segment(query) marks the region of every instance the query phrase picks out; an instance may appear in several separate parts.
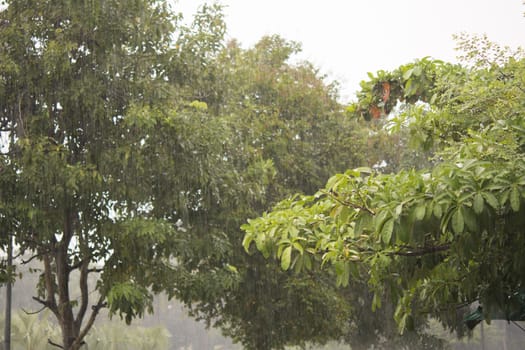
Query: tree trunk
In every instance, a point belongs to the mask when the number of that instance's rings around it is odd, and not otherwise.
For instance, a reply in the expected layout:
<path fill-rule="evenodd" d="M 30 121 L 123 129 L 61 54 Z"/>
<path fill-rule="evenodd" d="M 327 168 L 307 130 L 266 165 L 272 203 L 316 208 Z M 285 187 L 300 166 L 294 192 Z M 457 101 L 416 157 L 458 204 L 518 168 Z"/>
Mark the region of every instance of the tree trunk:
<path fill-rule="evenodd" d="M 68 248 L 73 236 L 73 222 L 70 210 L 66 210 L 64 214 L 65 223 L 63 235 L 62 239 L 59 244 L 55 253 L 58 305 L 59 322 L 62 332 L 62 342 L 64 350 L 73 350 L 72 346 L 79 335 L 79 331 L 75 324 L 75 318 L 73 312 L 73 306 L 70 298 L 69 287 L 71 268 L 69 264 L 68 253 Z"/>

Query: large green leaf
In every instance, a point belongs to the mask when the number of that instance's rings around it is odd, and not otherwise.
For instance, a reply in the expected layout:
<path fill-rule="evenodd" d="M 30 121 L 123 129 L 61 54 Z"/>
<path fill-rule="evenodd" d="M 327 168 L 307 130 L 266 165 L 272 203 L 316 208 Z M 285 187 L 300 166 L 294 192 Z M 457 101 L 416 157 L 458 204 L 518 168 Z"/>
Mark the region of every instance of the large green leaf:
<path fill-rule="evenodd" d="M 483 197 L 480 193 L 476 193 L 474 196 L 473 204 L 473 208 L 476 214 L 480 214 L 483 212 L 484 206 L 484 201 Z"/>
<path fill-rule="evenodd" d="M 456 209 L 452 216 L 451 222 L 453 231 L 457 234 L 461 234 L 463 232 L 464 228 L 464 218 L 462 212 L 461 207 Z"/>
<path fill-rule="evenodd" d="M 284 249 L 280 258 L 281 258 L 281 268 L 284 270 L 288 270 L 290 266 L 291 262 L 292 250 L 292 246 L 289 246 Z"/>
<path fill-rule="evenodd" d="M 393 218 L 389 218 L 384 224 L 380 233 L 382 241 L 386 244 L 390 244 L 392 239 L 392 235 L 394 230 L 394 220 Z"/>

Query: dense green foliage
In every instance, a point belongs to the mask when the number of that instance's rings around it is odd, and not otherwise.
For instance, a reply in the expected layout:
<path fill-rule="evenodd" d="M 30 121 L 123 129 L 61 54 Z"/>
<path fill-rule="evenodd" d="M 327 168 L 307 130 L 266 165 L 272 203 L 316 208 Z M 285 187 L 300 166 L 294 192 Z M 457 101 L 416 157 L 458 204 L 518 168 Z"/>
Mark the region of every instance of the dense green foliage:
<path fill-rule="evenodd" d="M 240 225 L 249 217 L 258 215 L 278 199 L 296 192 L 308 192 L 320 186 L 331 174 L 362 163 L 364 138 L 357 133 L 358 123 L 345 118 L 336 99 L 336 91 L 310 63 L 290 64 L 288 60 L 299 49 L 298 45 L 275 36 L 264 38 L 252 49 L 244 50 L 234 42 L 224 42 L 225 29 L 220 6 L 204 6 L 189 25 L 184 25 L 160 1 L 58 2 L 10 0 L 0 16 L 0 105 L 3 139 L 1 180 L 2 240 L 11 236 L 26 261 L 41 261 L 40 278 L 34 299 L 52 312 L 61 327 L 62 341 L 51 341 L 72 350 L 79 347 L 103 307 L 128 322 L 152 310 L 153 293 L 164 291 L 186 303 L 194 315 L 222 328 L 226 333 L 249 348 L 268 349 L 310 341 L 323 342 L 347 334 L 349 305 L 330 279 L 294 276 L 273 267 L 259 257 L 242 253 Z M 318 310 L 327 310 L 320 319 Z M 334 295 L 327 303 L 325 295 Z"/>
<path fill-rule="evenodd" d="M 337 87 L 308 62 L 290 63 L 301 46 L 276 36 L 263 37 L 253 48 L 244 49 L 235 41 L 225 42 L 226 29 L 220 5 L 203 6 L 188 25 L 162 1 L 148 0 L 70 1 L 10 0 L 0 12 L 0 200 L 1 248 L 4 252 L 12 237 L 23 262 L 41 265 L 34 298 L 58 320 L 61 340 L 53 336 L 49 344 L 77 350 L 83 341 L 94 342 L 88 335 L 102 307 L 128 322 L 153 310 L 153 294 L 163 292 L 184 302 L 194 317 L 204 320 L 249 349 L 265 350 L 338 340 L 366 347 L 385 336 L 392 344 L 433 345 L 437 339 L 414 333 L 398 338 L 392 317 L 404 328 L 422 329 L 426 322 L 415 311 L 431 312 L 445 319 L 444 308 L 481 300 L 487 311 L 498 305 L 511 313 L 512 296 L 522 288 L 523 270 L 522 246 L 524 166 L 524 62 L 518 58 L 489 60 L 474 42 L 462 42 L 470 56 L 480 58 L 479 63 L 467 68 L 425 58 L 390 72 L 380 72 L 363 84 L 356 103 L 345 108 L 337 102 Z M 0 265 L 0 281 L 14 277 Z M 241 226 L 250 217 L 263 216 L 244 226 L 244 252 Z M 284 198 L 271 213 L 262 214 Z M 382 312 L 368 312 L 383 304 Z"/>
<path fill-rule="evenodd" d="M 389 295 L 396 303 L 395 317 L 401 330 L 413 327 L 413 316 L 419 313 L 435 315 L 445 320 L 461 306 L 477 301 L 482 303 L 487 319 L 494 309 L 500 309 L 509 320 L 519 308 L 519 300 L 514 296 L 523 289 L 525 242 L 523 238 L 525 183 L 524 173 L 525 119 L 523 80 L 525 76 L 525 60 L 512 57 L 494 62 L 479 54 L 490 50 L 480 45 L 488 43 L 466 40 L 461 44 L 471 51 L 477 47 L 474 63 L 467 67 L 446 65 L 438 61 L 423 60 L 388 74 L 389 82 L 398 81 L 398 89 L 382 101 L 397 100 L 406 101 L 398 115 L 387 123 L 390 130 L 407 129 L 412 142 L 420 147 L 437 149 L 432 169 L 402 171 L 384 175 L 371 169 L 357 169 L 333 176 L 322 190 L 311 196 L 300 196 L 281 202 L 270 212 L 244 226 L 245 232 L 244 245 L 247 250 L 253 243 L 267 257 L 279 258 L 282 269 L 312 269 L 314 260 L 336 272 L 338 285 L 352 285 L 354 280 L 366 279 L 375 294 L 373 307 L 381 306 L 382 295 Z M 383 72 L 364 87 L 361 101 L 349 111 L 362 113 L 359 103 L 364 106 L 374 100 L 374 86 L 383 86 Z M 417 82 L 425 92 L 414 95 L 412 88 Z M 427 103 L 410 104 L 412 95 Z M 416 75 L 415 83 L 406 79 Z"/>
<path fill-rule="evenodd" d="M 229 138 L 238 146 L 227 155 L 234 161 L 233 171 L 239 172 L 247 167 L 246 154 L 254 154 L 262 168 L 248 168 L 242 178 L 260 178 L 265 172 L 269 175 L 263 185 L 255 188 L 263 195 L 254 198 L 253 192 L 243 193 L 230 203 L 210 209 L 203 218 L 207 224 L 204 228 L 209 232 L 210 226 L 226 230 L 231 247 L 236 249 L 229 252 L 228 263 L 236 267 L 238 284 L 232 289 L 208 288 L 202 293 L 194 294 L 197 288 L 182 288 L 179 295 L 191 308 L 193 314 L 222 329 L 224 333 L 248 348 L 259 349 L 281 348 L 288 344 L 303 344 L 309 341 L 322 342 L 345 335 L 348 330 L 349 305 L 329 278 L 312 279 L 311 275 L 295 276 L 282 271 L 258 256 L 247 256 L 241 248 L 242 233 L 239 228 L 246 218 L 259 215 L 278 199 L 296 192 L 307 192 L 319 186 L 333 173 L 360 164 L 363 156 L 359 150 L 364 148 L 364 138 L 358 135 L 358 123 L 345 118 L 336 99 L 334 87 L 325 83 L 322 76 L 309 63 L 291 64 L 288 59 L 298 50 L 297 44 L 273 36 L 264 38 L 251 49 L 244 50 L 235 42 L 226 43 L 220 52 L 211 56 L 211 61 L 206 66 L 215 67 L 214 77 L 201 96 L 216 96 L 206 101 L 209 113 L 233 126 L 236 130 Z M 190 274 L 185 281 L 191 285 L 205 285 L 211 283 L 206 273 L 210 266 L 202 264 L 193 268 L 200 270 L 200 274 Z M 341 145 L 347 145 L 339 153 L 334 150 Z M 202 220 L 196 220 L 192 226 L 202 225 Z M 322 296 L 333 295 L 329 302 Z M 194 251 L 192 257 L 203 253 Z M 221 91 L 219 97 L 213 91 Z"/>
<path fill-rule="evenodd" d="M 163 134 L 151 132 L 161 125 L 174 131 L 173 115 L 146 115 L 141 111 L 166 96 L 157 96 L 163 85 L 163 73 L 159 65 L 169 49 L 172 18 L 163 4 L 152 1 L 131 1 L 87 2 L 9 1 L 1 14 L 0 83 L 2 130 L 8 141 L 4 143 L 2 158 L 2 218 L 10 221 L 3 234 L 12 235 L 21 251 L 42 262 L 42 276 L 35 299 L 54 314 L 62 330 L 62 347 L 69 349 L 78 348 L 101 308 L 109 302 L 111 312 L 121 314 L 129 321 L 151 307 L 148 287 L 161 288 L 163 275 L 172 269 L 164 262 L 177 247 L 173 229 L 162 221 L 163 217 L 146 207 L 161 201 L 158 183 L 152 174 L 165 164 L 166 148 L 160 151 L 162 143 L 153 138 Z M 77 282 L 82 296 L 76 302 L 70 295 L 71 273 L 76 270 L 80 273 Z M 101 274 L 95 286 L 88 286 L 89 274 Z M 88 300 L 93 288 L 98 291 L 97 301 Z"/>

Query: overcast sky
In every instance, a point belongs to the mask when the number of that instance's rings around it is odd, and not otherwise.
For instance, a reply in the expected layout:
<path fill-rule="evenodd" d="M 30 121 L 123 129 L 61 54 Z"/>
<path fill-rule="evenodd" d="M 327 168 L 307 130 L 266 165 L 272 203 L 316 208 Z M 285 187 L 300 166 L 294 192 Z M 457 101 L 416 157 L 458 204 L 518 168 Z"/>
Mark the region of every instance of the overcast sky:
<path fill-rule="evenodd" d="M 224 5 L 229 38 L 237 38 L 245 48 L 255 44 L 263 35 L 279 34 L 288 39 L 302 42 L 303 52 L 300 57 L 311 61 L 325 73 L 342 84 L 342 101 L 351 99 L 359 86 L 359 82 L 367 77 L 366 73 L 384 69 L 391 69 L 419 58 L 427 56 L 454 62 L 457 55 L 452 35 L 464 32 L 475 34 L 487 34 L 492 41 L 513 47 L 525 46 L 525 6 L 521 0 L 361 0 L 325 0 L 321 1 L 299 0 L 223 0 L 218 2 Z M 178 0 L 174 9 L 182 12 L 188 20 L 200 4 L 211 1 L 193 0 Z"/>

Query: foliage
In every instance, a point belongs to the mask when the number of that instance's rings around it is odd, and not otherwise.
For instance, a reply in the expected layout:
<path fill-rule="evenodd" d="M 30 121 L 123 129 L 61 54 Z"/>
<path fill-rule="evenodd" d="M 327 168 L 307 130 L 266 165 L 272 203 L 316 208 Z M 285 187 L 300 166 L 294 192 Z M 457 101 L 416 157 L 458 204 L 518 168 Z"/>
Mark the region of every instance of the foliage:
<path fill-rule="evenodd" d="M 181 287 L 176 294 L 192 309 L 192 314 L 222 329 L 224 333 L 248 348 L 264 349 L 281 348 L 289 344 L 303 344 L 309 341 L 322 343 L 346 334 L 348 327 L 348 305 L 327 279 L 318 280 L 309 275 L 297 277 L 281 271 L 263 260 L 260 255 L 248 256 L 241 251 L 239 226 L 249 217 L 258 215 L 277 199 L 297 191 L 306 192 L 321 185 L 331 173 L 358 163 L 362 156 L 358 151 L 363 148 L 364 140 L 358 133 L 359 123 L 346 119 L 335 99 L 335 87 L 326 83 L 310 63 L 290 64 L 289 59 L 298 49 L 298 45 L 276 36 L 262 38 L 253 48 L 244 50 L 235 42 L 227 43 L 222 51 L 210 57 L 207 65 L 220 74 L 206 86 L 209 90 L 221 91 L 221 100 L 208 100 L 207 109 L 215 120 L 221 120 L 236 131 L 230 135 L 231 148 L 225 148 L 225 155 L 236 165 L 229 171 L 239 173 L 244 181 L 264 180 L 260 184 L 231 198 L 231 202 L 222 201 L 209 208 L 198 220 L 191 222 L 195 233 L 202 224 L 204 246 L 214 244 L 208 239 L 210 230 L 221 229 L 228 233 L 229 247 L 221 261 L 208 260 L 204 265 L 199 251 L 191 251 L 192 260 L 200 263 L 191 266 L 179 286 L 206 285 L 210 288 Z M 225 262 L 230 266 L 235 266 L 236 282 L 223 290 L 217 277 L 209 273 Z M 209 256 L 215 249 L 211 247 L 200 251 Z M 250 167 L 249 154 L 257 160 Z M 318 310 L 327 310 L 320 319 Z M 323 295 L 333 295 L 327 303 Z M 337 147 L 344 147 L 344 151 L 334 152 Z M 230 188 L 239 187 L 232 183 Z M 193 293 L 200 290 L 206 293 Z"/>
<path fill-rule="evenodd" d="M 229 143 L 230 125 L 207 115 L 204 102 L 178 101 L 175 97 L 173 77 L 169 75 L 175 50 L 171 45 L 175 19 L 162 1 L 57 2 L 16 0 L 10 1 L 0 14 L 0 110 L 3 139 L 0 178 L 1 218 L 7 235 L 13 235 L 20 250 L 31 261 L 39 260 L 43 266 L 35 299 L 52 312 L 61 327 L 63 348 L 78 349 L 102 307 L 108 306 L 112 314 L 117 314 L 129 321 L 151 309 L 152 293 L 174 288 L 195 265 L 206 265 L 191 251 L 200 249 L 204 240 L 221 243 L 222 250 L 200 252 L 210 260 L 215 257 L 221 262 L 212 269 L 221 283 L 231 283 L 231 274 L 221 259 L 229 244 L 213 232 L 206 238 L 191 229 L 193 221 L 219 202 L 227 203 L 264 179 L 264 174 L 242 182 L 240 174 L 230 172 L 231 164 L 224 151 L 232 147 Z M 81 294 L 77 300 L 70 294 L 74 283 Z M 247 169 L 260 168 L 264 172 L 265 163 L 257 163 Z M 98 295 L 98 300 L 90 300 L 91 295 Z"/>
<path fill-rule="evenodd" d="M 509 318 L 512 309 L 513 295 L 522 289 L 524 280 L 522 255 L 525 248 L 522 231 L 524 212 L 524 137 L 523 75 L 525 61 L 510 57 L 503 65 L 493 64 L 488 67 L 468 68 L 452 67 L 438 63 L 440 67 L 429 86 L 423 68 L 420 75 L 425 91 L 417 94 L 417 100 L 427 101 L 427 105 L 409 106 L 397 121 L 399 127 L 407 127 L 417 144 L 426 146 L 432 145 L 441 149 L 435 167 L 427 170 L 407 170 L 392 174 L 379 174 L 370 169 L 349 170 L 330 179 L 323 190 L 312 196 L 301 196 L 283 201 L 270 212 L 245 224 L 244 246 L 248 251 L 253 243 L 265 256 L 279 258 L 282 268 L 300 270 L 328 266 L 337 275 L 337 284 L 345 286 L 365 277 L 375 294 L 373 308 L 381 307 L 381 295 L 389 294 L 396 302 L 395 318 L 401 331 L 413 327 L 413 316 L 421 312 L 444 317 L 446 312 L 455 313 L 458 306 L 480 300 L 488 317 L 492 309 L 501 308 Z M 433 65 L 423 62 L 424 68 Z M 426 137 L 416 137 L 426 132 Z"/>
<path fill-rule="evenodd" d="M 7 137 L 1 158 L 1 219 L 28 261 L 40 261 L 42 267 L 35 300 L 51 311 L 61 327 L 63 348 L 77 349 L 93 325 L 99 311 L 107 305 L 111 315 L 117 315 L 127 322 L 152 310 L 152 294 L 165 290 L 189 305 L 196 316 L 218 324 L 246 346 L 276 348 L 312 340 L 322 342 L 344 333 L 348 308 L 331 283 L 310 283 L 307 275 L 296 279 L 237 249 L 242 234 L 238 226 L 249 216 L 255 216 L 285 194 L 317 188 L 330 174 L 354 165 L 359 160 L 363 137 L 356 137 L 357 122 L 346 120 L 336 99 L 335 90 L 309 63 L 291 65 L 286 61 L 299 47 L 278 37 L 265 37 L 253 49 L 244 50 L 233 43 L 224 45 L 225 28 L 220 6 L 203 6 L 191 24 L 186 26 L 159 1 L 60 2 L 12 0 L 1 13 L 0 42 L 0 104 L 2 131 Z M 254 299 L 246 287 L 262 284 L 274 291 Z M 267 311 L 255 314 L 238 306 L 249 299 L 255 309 Z M 283 319 L 263 333 L 269 319 L 280 314 Z M 321 308 L 333 311 L 320 320 L 316 312 Z M 322 297 L 325 293 L 335 296 L 328 304 Z M 297 320 L 308 320 L 305 327 L 297 327 Z M 298 303 L 286 303 L 281 300 L 302 300 Z M 315 286 L 318 295 L 308 291 Z M 78 299 L 71 294 L 78 289 Z"/>

